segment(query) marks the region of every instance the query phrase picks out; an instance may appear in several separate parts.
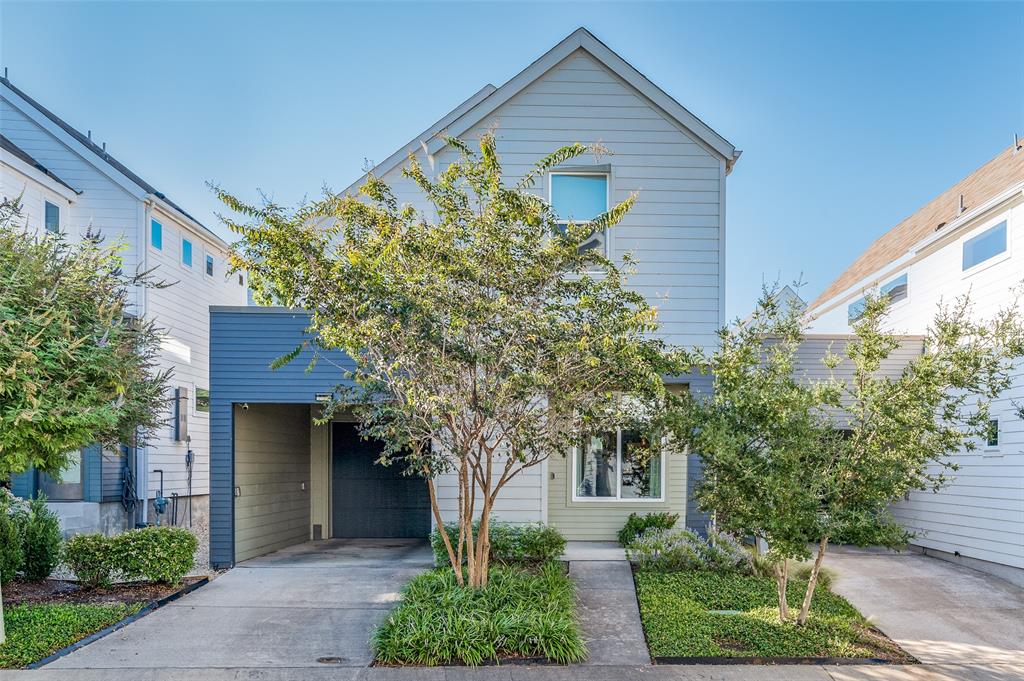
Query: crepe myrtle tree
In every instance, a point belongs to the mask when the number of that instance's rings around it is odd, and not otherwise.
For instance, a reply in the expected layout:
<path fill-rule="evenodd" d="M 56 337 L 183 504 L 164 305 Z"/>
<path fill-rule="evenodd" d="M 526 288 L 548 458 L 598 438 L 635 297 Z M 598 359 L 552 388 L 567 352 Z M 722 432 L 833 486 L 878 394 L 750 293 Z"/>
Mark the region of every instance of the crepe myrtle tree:
<path fill-rule="evenodd" d="M 270 203 L 254 207 L 215 187 L 226 205 L 243 217 L 224 221 L 242 237 L 232 257 L 233 267 L 247 271 L 257 300 L 305 308 L 310 312 L 310 340 L 274 364 L 292 361 L 306 344 L 313 346 L 315 362 L 322 349 L 342 349 L 355 363 L 322 416 L 324 420 L 341 404 L 354 408 L 364 436 L 381 439 L 385 446 L 379 464 L 403 466 L 405 473 L 426 478 L 435 523 L 443 526 L 434 480 L 444 473 L 458 481 L 458 539 L 440 533 L 460 585 L 487 586 L 490 514 L 503 489 L 520 473 L 579 443 L 583 434 L 643 422 L 660 406 L 665 391 L 661 378 L 671 358 L 655 336 L 656 312 L 641 295 L 624 287 L 630 260 L 621 268 L 600 250 L 582 247 L 594 231 L 611 229 L 634 204 L 635 194 L 595 219 L 560 229 L 550 206 L 531 188 L 549 169 L 588 152 L 605 153 L 600 147 L 572 144 L 545 156 L 521 178 L 506 183 L 492 133 L 486 133 L 475 150 L 459 139 L 445 139 L 458 156 L 432 179 L 412 156 L 403 172 L 433 209 L 428 215 L 399 203 L 389 185 L 371 174 L 356 196 L 329 193 L 292 213 Z"/>
<path fill-rule="evenodd" d="M 78 243 L 70 243 L 61 235 L 36 236 L 26 229 L 18 200 L 0 201 L 0 483 L 30 468 L 59 477 L 69 462 L 69 453 L 96 442 L 112 447 L 123 443 L 140 444 L 163 419 L 169 373 L 156 368 L 161 336 L 154 324 L 129 315 L 129 290 L 139 286 L 164 286 L 145 273 L 124 274 L 118 246 L 104 246 L 100 233 L 88 231 Z"/>
<path fill-rule="evenodd" d="M 814 559 L 796 624 L 806 624 L 821 565 L 831 538 L 859 545 L 903 546 L 912 536 L 889 513 L 889 507 L 911 490 L 940 489 L 948 480 L 948 471 L 956 469 L 949 456 L 963 449 L 972 450 L 988 431 L 990 402 L 1010 386 L 1013 364 L 1024 352 L 1024 344 L 1016 303 L 989 320 L 975 321 L 967 297 L 940 307 L 926 335 L 923 354 L 909 362 L 897 377 L 879 371 L 900 344 L 899 336 L 885 330 L 888 298 L 869 293 L 863 314 L 853 327 L 855 336 L 840 355 L 829 351 L 821 361 L 831 372 L 847 360 L 853 373 L 845 379 L 812 380 L 795 372 L 796 352 L 803 339 L 806 321 L 797 307 L 779 307 L 772 291 L 765 292 L 751 320 L 720 332 L 721 344 L 712 354 L 692 353 L 689 364 L 713 373 L 715 392 L 711 398 L 680 397 L 667 416 L 678 436 L 690 444 L 704 459 L 705 479 L 696 494 L 703 508 L 714 511 L 722 529 L 767 540 L 777 581 L 780 619 L 790 617 L 786 597 L 788 559 Z"/>

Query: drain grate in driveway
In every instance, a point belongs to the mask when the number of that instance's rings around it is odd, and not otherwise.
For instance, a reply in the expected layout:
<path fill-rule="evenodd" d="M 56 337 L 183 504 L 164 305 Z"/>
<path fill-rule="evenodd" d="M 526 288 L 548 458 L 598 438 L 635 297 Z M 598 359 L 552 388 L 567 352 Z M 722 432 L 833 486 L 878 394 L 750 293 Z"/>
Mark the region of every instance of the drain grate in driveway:
<path fill-rule="evenodd" d="M 317 658 L 316 662 L 323 664 L 340 664 L 344 662 L 346 658 L 338 656 L 325 656 Z"/>

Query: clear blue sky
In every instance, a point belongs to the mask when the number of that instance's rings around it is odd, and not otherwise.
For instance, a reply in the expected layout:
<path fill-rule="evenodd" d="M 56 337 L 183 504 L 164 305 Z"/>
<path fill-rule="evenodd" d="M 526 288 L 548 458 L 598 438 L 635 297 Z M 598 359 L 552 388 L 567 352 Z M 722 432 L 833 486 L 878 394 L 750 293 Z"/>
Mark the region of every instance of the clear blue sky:
<path fill-rule="evenodd" d="M 745 152 L 728 183 L 727 311 L 730 317 L 747 313 L 764 280 L 805 278 L 805 296 L 814 296 L 878 235 L 1010 144 L 1013 131 L 1024 133 L 1024 4 L 599 3 L 534 4 L 154 3 L 97 4 L 15 3 L 0 3 L 0 57 L 13 82 L 80 129 L 89 129 L 115 156 L 215 229 L 217 204 L 204 185 L 209 180 L 254 199 L 258 187 L 286 204 L 317 193 L 325 183 L 339 190 L 358 177 L 365 159 L 380 161 L 487 82 L 500 85 L 581 24 Z"/>

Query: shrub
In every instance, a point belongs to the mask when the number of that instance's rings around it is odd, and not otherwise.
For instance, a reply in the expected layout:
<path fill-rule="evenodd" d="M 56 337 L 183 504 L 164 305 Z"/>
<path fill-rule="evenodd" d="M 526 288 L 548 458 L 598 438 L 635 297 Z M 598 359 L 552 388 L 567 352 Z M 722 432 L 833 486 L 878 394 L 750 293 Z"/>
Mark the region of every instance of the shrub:
<path fill-rule="evenodd" d="M 22 541 L 24 557 L 23 571 L 26 579 L 30 581 L 40 581 L 48 578 L 60 561 L 62 539 L 58 517 L 46 505 L 45 495 L 30 501 L 28 514 L 24 516 L 22 527 Z"/>
<path fill-rule="evenodd" d="M 706 539 L 689 530 L 683 529 L 649 529 L 627 546 L 627 556 L 643 570 L 666 572 L 686 570 L 699 570 L 719 572 L 749 574 L 752 570 L 750 555 L 737 540 L 726 534 L 710 530 Z"/>
<path fill-rule="evenodd" d="M 835 579 L 835 573 L 829 568 L 822 566 L 819 570 L 817 580 L 817 586 L 826 590 L 830 591 Z M 791 578 L 799 581 L 806 582 L 809 580 L 812 567 L 811 563 L 801 563 L 789 569 Z"/>
<path fill-rule="evenodd" d="M 21 521 L 5 507 L 0 507 L 0 583 L 9 583 L 24 563 L 24 554 L 21 536 Z"/>
<path fill-rule="evenodd" d="M 624 526 L 618 533 L 618 541 L 623 546 L 627 546 L 637 537 L 652 528 L 668 530 L 674 527 L 679 518 L 678 514 L 666 512 L 651 513 L 644 515 L 639 515 L 635 512 L 630 514 Z"/>
<path fill-rule="evenodd" d="M 459 587 L 451 568 L 442 568 L 417 576 L 404 588 L 401 602 L 375 631 L 371 643 L 377 661 L 386 664 L 433 665 L 459 663 L 474 665 L 514 657 L 544 657 L 560 663 L 580 662 L 587 655 L 574 613 L 575 593 L 573 582 L 557 563 L 547 563 L 536 572 L 505 565 L 491 567 L 488 586 L 479 589 Z"/>
<path fill-rule="evenodd" d="M 165 526 L 152 526 L 127 531 L 113 538 L 113 554 L 116 565 L 125 579 L 132 580 L 141 578 L 150 581 L 177 584 L 193 567 L 197 540 L 194 534 L 186 528 Z"/>
<path fill-rule="evenodd" d="M 518 525 L 492 521 L 490 530 L 491 560 L 503 563 L 541 563 L 558 559 L 565 550 L 566 540 L 555 528 L 541 523 Z M 430 539 L 436 563 L 445 566 L 449 561 L 447 550 L 439 531 L 435 529 L 431 532 Z M 453 545 L 457 542 L 459 534 L 458 524 L 446 523 L 445 528 Z M 474 523 L 474 539 L 478 529 L 478 523 Z"/>
<path fill-rule="evenodd" d="M 117 567 L 114 546 L 114 538 L 110 538 L 98 533 L 84 533 L 72 536 L 66 543 L 64 552 L 66 564 L 83 584 L 90 587 L 106 586 L 110 584 Z"/>

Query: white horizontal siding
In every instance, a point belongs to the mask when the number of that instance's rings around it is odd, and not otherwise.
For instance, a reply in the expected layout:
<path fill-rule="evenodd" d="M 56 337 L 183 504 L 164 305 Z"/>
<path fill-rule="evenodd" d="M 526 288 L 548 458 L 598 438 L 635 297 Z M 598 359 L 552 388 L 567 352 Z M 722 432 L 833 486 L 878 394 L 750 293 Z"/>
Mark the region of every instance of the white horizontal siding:
<path fill-rule="evenodd" d="M 991 415 L 1000 421 L 1000 446 L 997 451 L 961 452 L 950 459 L 960 466 L 951 483 L 939 492 L 912 492 L 907 501 L 895 505 L 893 511 L 902 524 L 919 535 L 913 542 L 925 547 L 1024 569 L 1024 425 L 1015 413 L 1014 402 L 1024 402 L 1024 361 L 1015 368 L 1013 386 L 994 402 Z M 1000 308 L 1011 304 L 1011 289 L 1024 278 L 1024 207 L 1019 202 L 971 225 L 970 229 L 904 268 L 881 277 L 883 283 L 906 271 L 908 275 L 909 297 L 891 307 L 888 326 L 900 333 L 924 333 L 941 303 L 969 293 L 975 303 L 974 314 L 989 318 Z M 962 242 L 1004 220 L 1008 220 L 1009 257 L 967 276 L 962 272 Z M 823 314 L 814 323 L 813 331 L 848 332 L 846 301 Z"/>

